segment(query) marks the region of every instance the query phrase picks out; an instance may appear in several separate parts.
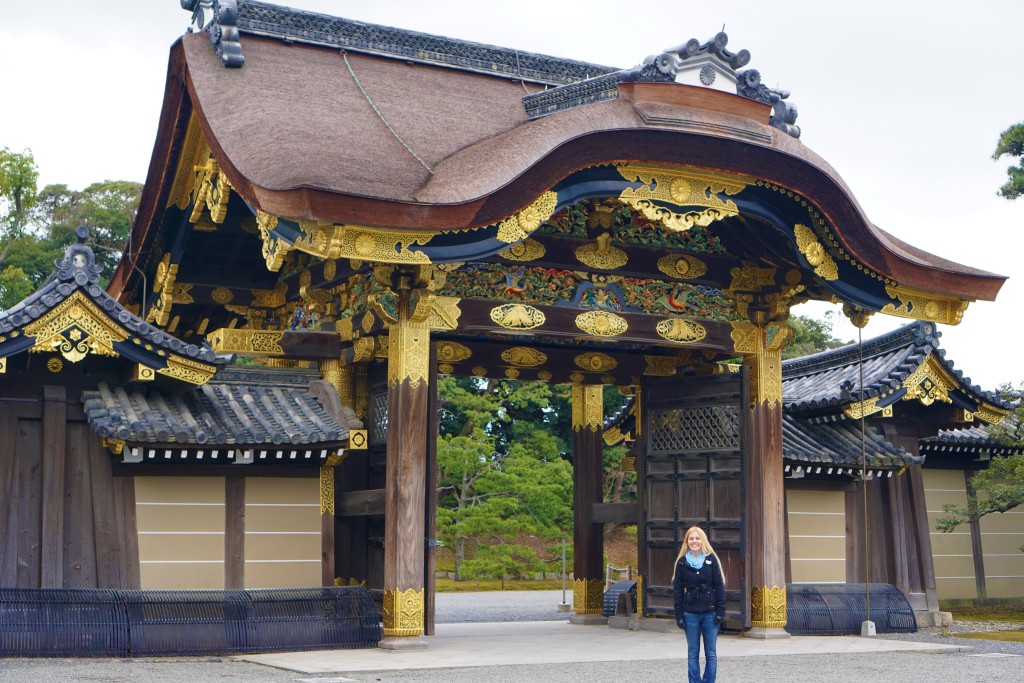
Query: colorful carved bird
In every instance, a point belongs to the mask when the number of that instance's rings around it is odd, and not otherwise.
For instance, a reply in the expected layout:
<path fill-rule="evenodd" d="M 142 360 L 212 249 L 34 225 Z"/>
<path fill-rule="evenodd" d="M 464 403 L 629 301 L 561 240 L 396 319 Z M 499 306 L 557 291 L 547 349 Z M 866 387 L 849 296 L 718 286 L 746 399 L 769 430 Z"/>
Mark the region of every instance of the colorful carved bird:
<path fill-rule="evenodd" d="M 521 267 L 514 273 L 505 272 L 506 286 L 503 293 L 507 297 L 517 296 L 521 297 L 526 289 L 525 285 L 520 283 L 525 271 L 525 267 Z"/>

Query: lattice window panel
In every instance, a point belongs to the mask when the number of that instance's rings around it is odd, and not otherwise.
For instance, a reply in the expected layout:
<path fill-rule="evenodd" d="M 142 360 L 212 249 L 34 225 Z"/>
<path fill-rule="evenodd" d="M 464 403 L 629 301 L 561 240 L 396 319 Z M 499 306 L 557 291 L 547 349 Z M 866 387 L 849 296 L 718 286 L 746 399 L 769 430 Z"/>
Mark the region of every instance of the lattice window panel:
<path fill-rule="evenodd" d="M 373 421 L 372 428 L 371 443 L 378 444 L 386 442 L 388 429 L 388 396 L 387 391 L 371 395 Z"/>
<path fill-rule="evenodd" d="M 650 445 L 653 451 L 676 452 L 681 451 L 738 448 L 742 446 L 738 407 L 730 405 L 718 405 L 652 411 L 651 422 Z"/>

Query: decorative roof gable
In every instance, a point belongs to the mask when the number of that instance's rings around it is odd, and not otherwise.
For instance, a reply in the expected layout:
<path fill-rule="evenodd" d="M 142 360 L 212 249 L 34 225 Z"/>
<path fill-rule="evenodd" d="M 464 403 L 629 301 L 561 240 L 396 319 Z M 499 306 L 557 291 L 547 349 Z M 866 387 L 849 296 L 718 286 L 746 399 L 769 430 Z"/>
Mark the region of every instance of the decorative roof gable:
<path fill-rule="evenodd" d="M 893 406 L 899 401 L 917 400 L 926 406 L 936 402 L 951 404 L 960 410 L 964 420 L 978 419 L 990 423 L 998 423 L 1008 412 L 1011 407 L 996 395 L 982 390 L 956 369 L 939 346 L 940 333 L 933 323 L 916 322 L 857 345 L 853 344 L 837 349 L 783 362 L 783 393 L 786 409 L 796 414 L 816 414 L 818 420 L 854 419 L 880 412 L 885 416 L 891 415 Z"/>
<path fill-rule="evenodd" d="M 100 268 L 91 249 L 85 242 L 89 235 L 87 227 L 76 229 L 77 243 L 68 247 L 62 260 L 56 262 L 56 269 L 49 281 L 31 295 L 0 315 L 0 372 L 4 372 L 10 358 L 26 352 L 54 354 L 57 364 L 78 363 L 90 356 L 122 358 L 136 365 L 131 374 L 136 381 L 148 381 L 166 378 L 190 385 L 201 385 L 229 360 L 216 357 L 210 348 L 186 343 L 144 321 L 125 308 L 98 285 Z"/>

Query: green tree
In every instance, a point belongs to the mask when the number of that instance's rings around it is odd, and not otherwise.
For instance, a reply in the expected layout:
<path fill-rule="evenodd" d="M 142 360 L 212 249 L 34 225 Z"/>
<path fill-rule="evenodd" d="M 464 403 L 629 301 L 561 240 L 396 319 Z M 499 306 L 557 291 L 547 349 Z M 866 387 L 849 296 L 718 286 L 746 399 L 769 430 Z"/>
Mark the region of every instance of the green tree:
<path fill-rule="evenodd" d="M 851 341 L 842 341 L 832 335 L 833 319 L 836 314 L 834 311 L 827 311 L 823 320 L 816 319 L 808 316 L 791 316 L 787 322 L 794 332 L 795 336 L 793 343 L 782 352 L 783 359 L 796 358 L 826 350 L 838 348 L 853 342 Z"/>
<path fill-rule="evenodd" d="M 535 569 L 539 560 L 532 549 L 517 542 L 527 535 L 555 540 L 571 528 L 572 468 L 561 452 L 562 441 L 551 431 L 550 411 L 544 411 L 553 390 L 548 384 L 481 380 L 476 378 L 444 378 L 439 388 L 442 399 L 442 434 L 437 446 L 439 503 L 437 517 L 439 536 L 454 554 L 456 578 L 483 577 L 500 566 L 505 574 L 521 574 Z M 529 415 L 533 422 L 519 415 Z"/>
<path fill-rule="evenodd" d="M 1001 133 L 993 156 L 993 160 L 998 160 L 1005 155 L 1017 158 L 1021 164 L 1016 166 L 1012 165 L 1007 169 L 1008 181 L 996 192 L 1001 196 L 1012 200 L 1024 194 L 1024 123 L 1018 123 L 1010 127 Z"/>
<path fill-rule="evenodd" d="M 4 266 L 0 272 L 0 311 L 5 310 L 30 295 L 34 290 L 28 277 L 21 268 L 14 266 Z"/>
<path fill-rule="evenodd" d="M 29 213 L 36 200 L 38 173 L 32 154 L 28 149 L 18 154 L 5 147 L 0 150 L 0 265 L 3 265 L 14 242 L 24 236 L 29 226 Z"/>
<path fill-rule="evenodd" d="M 1016 387 L 1006 383 L 999 388 L 1000 396 L 1016 405 L 1011 414 L 1000 423 L 988 428 L 989 436 L 1000 444 L 1023 450 L 1014 454 L 992 457 L 987 468 L 978 472 L 970 478 L 967 501 L 964 505 L 948 504 L 943 506 L 944 515 L 936 521 L 938 531 L 951 532 L 970 520 L 994 513 L 1007 512 L 1024 503 L 1024 399 L 1024 385 Z M 1024 544 L 1019 548 L 1024 552 Z"/>
<path fill-rule="evenodd" d="M 108 180 L 91 184 L 82 191 L 71 190 L 64 184 L 47 185 L 39 194 L 31 217 L 47 247 L 55 258 L 60 258 L 67 246 L 75 241 L 74 230 L 83 225 L 90 229 L 90 244 L 94 249 L 96 261 L 102 268 L 101 283 L 108 282 L 122 256 L 141 195 L 142 185 L 134 182 Z"/>

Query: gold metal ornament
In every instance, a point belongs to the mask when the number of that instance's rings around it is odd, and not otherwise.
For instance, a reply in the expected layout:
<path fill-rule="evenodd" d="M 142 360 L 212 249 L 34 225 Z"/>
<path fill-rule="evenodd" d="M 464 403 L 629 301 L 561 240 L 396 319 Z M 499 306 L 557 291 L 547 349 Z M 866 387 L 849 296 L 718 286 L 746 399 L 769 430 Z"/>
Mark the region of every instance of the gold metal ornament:
<path fill-rule="evenodd" d="M 670 277 L 684 279 L 694 279 L 699 278 L 707 273 L 707 265 L 702 261 L 693 256 L 686 254 L 680 255 L 676 254 L 673 254 L 662 257 L 657 263 L 659 270 Z"/>
<path fill-rule="evenodd" d="M 710 171 L 635 164 L 621 164 L 616 168 L 625 179 L 643 183 L 638 189 L 628 188 L 620 193 L 619 199 L 628 204 L 649 219 L 659 221 L 668 229 L 679 232 L 687 230 L 695 226 L 706 226 L 717 220 L 739 214 L 739 209 L 733 200 L 719 198 L 720 194 L 735 195 L 743 191 L 749 184 L 741 178 Z M 688 210 L 679 214 L 656 202 L 661 202 L 681 207 L 703 207 L 699 210 Z"/>
<path fill-rule="evenodd" d="M 549 219 L 557 207 L 557 192 L 546 191 L 532 203 L 517 214 L 500 222 L 498 226 L 497 240 L 511 244 L 522 241 L 534 231 L 545 221 Z"/>
<path fill-rule="evenodd" d="M 953 325 L 959 324 L 971 300 L 946 297 L 899 285 L 891 286 L 887 285 L 885 289 L 890 298 L 899 302 L 885 305 L 881 310 L 882 313 L 910 319 L 922 320 Z"/>
<path fill-rule="evenodd" d="M 458 329 L 458 322 L 462 312 L 459 306 L 461 300 L 459 297 L 437 296 L 431 309 L 428 324 L 432 330 L 438 330 L 453 331 Z"/>
<path fill-rule="evenodd" d="M 594 372 L 606 372 L 617 367 L 618 363 L 613 357 L 607 354 L 599 352 L 588 352 L 576 356 L 574 359 L 575 364 L 582 369 Z"/>
<path fill-rule="evenodd" d="M 63 369 L 64 365 L 60 358 L 52 357 L 47 362 L 46 366 L 49 371 L 54 374 L 59 373 Z"/>
<path fill-rule="evenodd" d="M 429 384 L 429 374 L 430 332 L 425 320 L 416 321 L 404 316 L 398 322 L 389 325 L 388 346 L 388 383 L 392 388 L 407 380 L 411 388 L 417 388 L 421 382 Z"/>
<path fill-rule="evenodd" d="M 626 320 L 611 312 L 597 310 L 584 313 L 577 316 L 575 322 L 579 330 L 591 335 L 605 337 L 621 335 L 628 330 L 628 324 Z"/>
<path fill-rule="evenodd" d="M 603 427 L 604 410 L 603 401 L 603 385 L 573 383 L 571 390 L 572 420 L 572 427 L 575 432 L 584 429 L 596 432 Z"/>
<path fill-rule="evenodd" d="M 423 634 L 424 628 L 424 590 L 410 588 L 403 591 L 397 588 L 384 590 L 383 603 L 383 631 L 385 636 L 418 636 Z"/>
<path fill-rule="evenodd" d="M 437 357 L 439 361 L 446 363 L 452 363 L 464 361 L 472 356 L 472 351 L 466 346 L 458 342 L 446 341 L 442 341 L 437 344 Z"/>
<path fill-rule="evenodd" d="M 204 384 L 216 373 L 217 367 L 212 365 L 177 356 L 172 356 L 167 359 L 167 366 L 163 368 L 158 368 L 157 373 L 197 386 Z"/>
<path fill-rule="evenodd" d="M 524 304 L 504 304 L 492 308 L 490 315 L 491 320 L 502 327 L 515 330 L 528 330 L 537 328 L 545 323 L 546 317 L 542 311 L 532 306 Z"/>
<path fill-rule="evenodd" d="M 529 347 L 513 347 L 504 350 L 501 354 L 501 358 L 510 364 L 522 367 L 531 367 L 544 364 L 547 360 L 547 355 L 536 349 Z"/>
<path fill-rule="evenodd" d="M 818 240 L 814 232 L 810 227 L 800 224 L 795 224 L 794 229 L 797 246 L 808 262 L 814 269 L 815 273 L 827 281 L 833 281 L 839 278 L 837 265 L 825 248 Z"/>
<path fill-rule="evenodd" d="M 575 579 L 573 589 L 573 612 L 577 614 L 599 614 L 603 613 L 604 583 L 602 579 Z"/>
<path fill-rule="evenodd" d="M 538 379 L 546 382 L 551 380 L 553 376 L 551 372 L 543 370 L 537 373 Z"/>
<path fill-rule="evenodd" d="M 770 628 L 785 628 L 787 621 L 787 604 L 785 587 L 774 586 L 770 589 L 766 586 L 754 586 L 751 592 L 751 623 L 753 627 Z"/>
<path fill-rule="evenodd" d="M 337 264 L 335 259 L 326 259 L 324 262 L 322 271 L 324 279 L 327 281 L 333 280 L 337 271 Z"/>
<path fill-rule="evenodd" d="M 487 369 L 483 366 L 474 366 L 471 370 L 471 374 L 477 377 L 485 377 L 487 374 Z"/>
<path fill-rule="evenodd" d="M 513 368 L 506 368 L 504 372 L 506 378 L 511 379 L 518 379 L 520 375 L 520 370 Z"/>
<path fill-rule="evenodd" d="M 233 299 L 233 294 L 230 289 L 222 287 L 217 287 L 211 294 L 211 298 L 219 304 L 224 305 L 229 304 Z"/>
<path fill-rule="evenodd" d="M 586 265 L 599 270 L 613 270 L 624 266 L 628 261 L 628 256 L 623 250 L 611 245 L 611 233 L 603 233 L 596 238 L 595 243 L 580 246 L 575 251 L 576 259 Z"/>
<path fill-rule="evenodd" d="M 498 253 L 499 256 L 508 260 L 520 262 L 529 262 L 540 258 L 544 256 L 546 252 L 545 246 L 540 242 L 532 238 L 528 238 L 513 245 L 510 248 Z"/>
<path fill-rule="evenodd" d="M 673 358 L 664 356 L 655 356 L 645 355 L 646 367 L 644 373 L 645 376 L 674 376 L 677 372 L 677 366 L 676 362 Z"/>
<path fill-rule="evenodd" d="M 120 354 L 112 348 L 115 343 L 123 342 L 128 336 L 128 331 L 113 323 L 82 291 L 75 291 L 66 299 L 41 317 L 24 328 L 24 336 L 36 338 L 29 352 L 58 352 L 68 361 L 74 363 L 81 361 L 87 354 L 116 357 Z"/>
<path fill-rule="evenodd" d="M 454 368 L 451 364 L 443 363 L 439 363 L 438 366 L 438 374 L 449 375 L 454 372 Z"/>
<path fill-rule="evenodd" d="M 667 340 L 679 343 L 691 343 L 704 339 L 707 332 L 704 326 L 694 321 L 677 318 L 661 320 L 655 328 L 658 335 Z"/>
<path fill-rule="evenodd" d="M 283 348 L 279 344 L 285 332 L 278 330 L 260 330 L 221 328 L 209 333 L 206 337 L 215 353 L 235 353 L 243 355 L 268 356 L 285 356 Z"/>
<path fill-rule="evenodd" d="M 322 516 L 326 514 L 334 515 L 335 510 L 335 487 L 334 466 L 324 466 L 320 468 L 320 511 Z"/>

